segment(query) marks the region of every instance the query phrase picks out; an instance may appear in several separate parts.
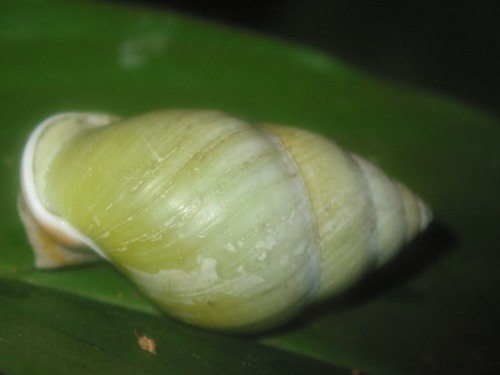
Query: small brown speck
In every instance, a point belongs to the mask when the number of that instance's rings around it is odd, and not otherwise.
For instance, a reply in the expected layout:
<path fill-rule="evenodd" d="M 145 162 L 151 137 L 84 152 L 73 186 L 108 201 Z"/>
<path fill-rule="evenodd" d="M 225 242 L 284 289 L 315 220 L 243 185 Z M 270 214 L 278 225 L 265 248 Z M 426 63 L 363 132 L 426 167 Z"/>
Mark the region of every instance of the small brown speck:
<path fill-rule="evenodd" d="M 139 336 L 136 331 L 135 334 L 138 340 L 138 343 L 141 348 L 142 349 L 147 351 L 155 355 L 157 354 L 157 346 L 156 341 L 146 336 Z"/>

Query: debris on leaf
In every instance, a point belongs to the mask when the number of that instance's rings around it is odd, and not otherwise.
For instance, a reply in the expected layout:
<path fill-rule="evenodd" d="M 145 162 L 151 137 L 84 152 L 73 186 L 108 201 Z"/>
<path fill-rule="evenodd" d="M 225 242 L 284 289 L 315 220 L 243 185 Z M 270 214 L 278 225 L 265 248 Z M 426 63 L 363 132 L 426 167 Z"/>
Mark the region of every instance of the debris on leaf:
<path fill-rule="evenodd" d="M 141 348 L 142 349 L 147 351 L 155 355 L 157 354 L 157 346 L 156 341 L 146 336 L 139 336 L 135 330 L 135 334 L 138 340 L 138 343 Z"/>

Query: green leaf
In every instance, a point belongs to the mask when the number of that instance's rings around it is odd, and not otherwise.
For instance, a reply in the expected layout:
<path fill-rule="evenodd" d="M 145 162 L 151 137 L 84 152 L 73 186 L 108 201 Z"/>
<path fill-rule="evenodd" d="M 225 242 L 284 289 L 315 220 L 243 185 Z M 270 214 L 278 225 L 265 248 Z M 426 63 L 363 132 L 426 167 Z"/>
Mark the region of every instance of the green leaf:
<path fill-rule="evenodd" d="M 3 280 L 0 289 L 2 305 L 0 311 L 2 318 L 0 324 L 2 335 L 2 370 L 6 372 L 37 374 L 115 374 L 164 374 L 169 371 L 178 374 L 206 374 L 216 370 L 221 373 L 256 374 L 297 374 L 305 366 L 316 373 L 329 374 L 344 374 L 348 373 L 324 362 L 293 354 L 275 348 L 258 345 L 255 341 L 238 339 L 194 330 L 169 320 L 108 305 L 72 295 L 13 281 Z M 140 336 L 153 337 L 157 345 L 156 354 L 142 350 L 137 343 Z M 29 357 L 29 363 L 24 362 Z"/>
<path fill-rule="evenodd" d="M 498 261 L 500 205 L 500 120 L 452 100 L 377 80 L 316 51 L 198 21 L 175 14 L 92 3 L 68 2 L 2 2 L 0 6 L 0 134 L 1 138 L 0 307 L 0 372 L 8 374 L 169 373 L 349 373 L 354 369 L 373 374 L 490 373 L 500 365 L 496 355 L 500 306 Z M 309 310 L 295 322 L 277 331 L 254 337 L 231 337 L 187 327 L 162 315 L 107 263 L 54 271 L 37 270 L 16 210 L 19 159 L 23 144 L 34 126 L 49 115 L 64 111 L 104 111 L 126 116 L 164 107 L 191 107 L 220 109 L 249 120 L 284 123 L 317 131 L 335 139 L 341 146 L 366 156 L 421 195 L 434 210 L 436 223 L 387 268 L 370 276 L 348 295 Z M 158 342 L 157 356 L 138 348 L 137 335 L 146 335 Z"/>

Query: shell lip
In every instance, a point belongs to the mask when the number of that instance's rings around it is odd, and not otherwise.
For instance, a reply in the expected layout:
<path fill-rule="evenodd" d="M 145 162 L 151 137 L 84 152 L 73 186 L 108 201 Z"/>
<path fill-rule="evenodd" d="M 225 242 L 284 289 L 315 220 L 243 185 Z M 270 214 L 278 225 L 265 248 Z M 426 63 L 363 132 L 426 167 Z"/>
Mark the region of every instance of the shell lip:
<path fill-rule="evenodd" d="M 56 122 L 66 117 L 70 117 L 83 120 L 80 125 L 83 127 L 94 127 L 107 125 L 117 119 L 117 117 L 105 114 L 97 113 L 65 112 L 51 117 L 39 124 L 30 136 L 23 151 L 21 165 L 21 192 L 28 210 L 37 224 L 48 234 L 58 242 L 66 246 L 75 248 L 82 247 L 90 247 L 103 258 L 108 259 L 95 243 L 79 231 L 63 218 L 49 211 L 42 203 L 38 194 L 35 181 L 34 161 L 38 143 L 46 130 Z"/>

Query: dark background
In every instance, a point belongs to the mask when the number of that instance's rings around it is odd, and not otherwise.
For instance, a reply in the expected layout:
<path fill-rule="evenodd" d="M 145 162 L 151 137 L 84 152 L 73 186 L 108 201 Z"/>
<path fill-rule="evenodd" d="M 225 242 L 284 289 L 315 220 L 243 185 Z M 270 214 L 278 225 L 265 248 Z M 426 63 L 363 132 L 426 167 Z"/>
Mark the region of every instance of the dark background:
<path fill-rule="evenodd" d="M 434 91 L 476 106 L 496 115 L 500 115 L 500 0 L 410 1 L 298 0 L 237 0 L 231 1 L 209 0 L 114 0 L 114 2 L 171 10 L 218 22 L 322 50 L 356 67 L 386 79 Z"/>

